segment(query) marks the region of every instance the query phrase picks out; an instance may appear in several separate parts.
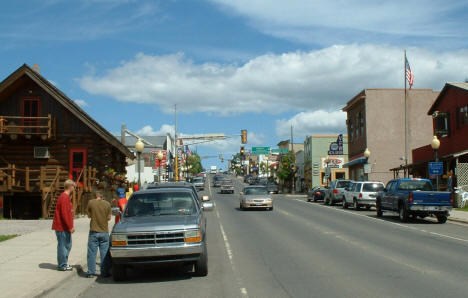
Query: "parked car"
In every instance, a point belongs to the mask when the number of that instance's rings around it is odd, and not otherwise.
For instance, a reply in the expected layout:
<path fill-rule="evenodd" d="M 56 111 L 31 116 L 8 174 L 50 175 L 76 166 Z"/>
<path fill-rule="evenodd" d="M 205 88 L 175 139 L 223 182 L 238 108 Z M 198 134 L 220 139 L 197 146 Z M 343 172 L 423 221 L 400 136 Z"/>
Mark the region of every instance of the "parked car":
<path fill-rule="evenodd" d="M 379 192 L 376 201 L 376 210 L 378 218 L 382 216 L 384 211 L 394 211 L 398 212 L 400 220 L 404 222 L 408 220 L 409 216 L 416 216 L 423 218 L 429 215 L 435 215 L 439 223 L 445 223 L 449 214 L 452 209 L 453 202 L 453 198 L 450 192 L 434 191 L 431 181 L 427 179 L 406 178 L 391 180 L 383 190 Z"/>
<path fill-rule="evenodd" d="M 199 176 L 194 178 L 193 178 L 192 182 L 195 186 L 197 190 L 204 190 L 205 184 L 205 182 L 203 176 Z"/>
<path fill-rule="evenodd" d="M 343 196 L 342 205 L 344 209 L 348 208 L 348 204 L 346 204 L 347 200 L 351 200 L 352 202 L 352 190 L 353 192 L 355 185 L 359 182 L 351 181 L 350 182 L 347 187 L 344 188 L 343 192 Z M 351 197 L 351 199 L 348 199 L 348 197 Z"/>
<path fill-rule="evenodd" d="M 330 186 L 327 190 L 326 195 L 324 200 L 324 204 L 328 204 L 331 206 L 335 204 L 337 202 L 342 202 L 344 189 L 351 183 L 351 180 L 343 180 L 339 179 L 331 182 Z"/>
<path fill-rule="evenodd" d="M 206 276 L 208 272 L 208 263 L 206 236 L 206 218 L 204 212 L 213 209 L 213 202 L 200 202 L 192 187 L 160 187 L 139 191 L 132 194 L 123 213 L 114 209 L 113 212 L 118 212 L 122 219 L 112 228 L 110 252 L 112 259 L 112 274 L 115 281 L 126 280 L 126 268 L 130 267 L 160 263 L 177 263 L 190 264 L 194 266 L 194 273 L 199 276 Z"/>
<path fill-rule="evenodd" d="M 273 210 L 273 199 L 265 186 L 246 186 L 240 194 L 240 209 L 242 210 L 252 208 L 261 208 L 269 210 Z"/>
<path fill-rule="evenodd" d="M 385 185 L 381 182 L 372 182 L 367 181 L 363 182 L 356 182 L 352 183 L 349 187 L 345 189 L 345 194 L 344 199 L 342 203 L 344 209 L 351 205 L 353 206 L 355 210 L 359 210 L 362 205 L 368 210 L 373 206 L 375 206 L 377 194 L 384 189 Z"/>
<path fill-rule="evenodd" d="M 270 193 L 273 193 L 278 194 L 279 192 L 279 190 L 278 183 L 274 181 L 267 181 L 266 185 L 265 186 Z"/>
<path fill-rule="evenodd" d="M 220 192 L 223 193 L 234 193 L 234 184 L 232 180 L 233 179 L 224 179 L 221 181 Z"/>
<path fill-rule="evenodd" d="M 316 202 L 320 200 L 323 201 L 327 190 L 326 188 L 319 186 L 315 186 L 317 187 L 314 187 L 307 192 L 307 200 L 308 202 L 312 201 Z"/>

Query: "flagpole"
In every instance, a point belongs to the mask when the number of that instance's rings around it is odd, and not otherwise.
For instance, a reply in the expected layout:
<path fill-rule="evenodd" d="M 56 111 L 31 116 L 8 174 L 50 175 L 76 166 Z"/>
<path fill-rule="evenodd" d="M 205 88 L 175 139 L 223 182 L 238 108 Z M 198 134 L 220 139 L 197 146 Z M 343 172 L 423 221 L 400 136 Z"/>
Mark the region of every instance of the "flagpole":
<path fill-rule="evenodd" d="M 405 177 L 409 177 L 409 172 L 407 167 L 408 165 L 408 142 L 409 136 L 408 117 L 408 107 L 407 90 L 407 86 L 406 82 L 407 82 L 406 76 L 407 68 L 406 64 L 407 60 L 406 55 L 406 50 L 404 50 L 404 80 L 405 108 L 405 167 L 404 174 L 405 172 Z"/>

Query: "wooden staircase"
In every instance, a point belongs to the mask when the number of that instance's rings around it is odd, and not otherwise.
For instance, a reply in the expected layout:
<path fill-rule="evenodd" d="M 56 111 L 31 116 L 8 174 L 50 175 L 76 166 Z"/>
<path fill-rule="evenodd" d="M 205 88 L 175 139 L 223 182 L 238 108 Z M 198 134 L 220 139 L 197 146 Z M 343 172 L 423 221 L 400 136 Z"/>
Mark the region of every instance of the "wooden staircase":
<path fill-rule="evenodd" d="M 55 213 L 56 207 L 58 201 L 58 197 L 61 195 L 64 190 L 63 185 L 63 181 L 60 185 L 60 187 L 50 194 L 50 199 L 48 207 L 47 214 L 48 218 L 53 218 Z"/>

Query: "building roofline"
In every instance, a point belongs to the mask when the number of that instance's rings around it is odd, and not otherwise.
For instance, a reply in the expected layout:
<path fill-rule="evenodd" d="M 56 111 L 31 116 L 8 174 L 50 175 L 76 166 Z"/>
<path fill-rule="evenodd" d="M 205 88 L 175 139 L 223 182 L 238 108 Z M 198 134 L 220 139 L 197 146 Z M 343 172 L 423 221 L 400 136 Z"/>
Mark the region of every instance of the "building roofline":
<path fill-rule="evenodd" d="M 432 105 L 431 106 L 427 113 L 428 115 L 432 115 L 433 114 L 440 103 L 440 102 L 449 88 L 455 88 L 462 91 L 468 92 L 468 89 L 463 88 L 458 85 L 454 85 L 457 83 L 453 82 L 446 82 L 446 83 L 443 88 L 439 93 L 439 94 Z"/>

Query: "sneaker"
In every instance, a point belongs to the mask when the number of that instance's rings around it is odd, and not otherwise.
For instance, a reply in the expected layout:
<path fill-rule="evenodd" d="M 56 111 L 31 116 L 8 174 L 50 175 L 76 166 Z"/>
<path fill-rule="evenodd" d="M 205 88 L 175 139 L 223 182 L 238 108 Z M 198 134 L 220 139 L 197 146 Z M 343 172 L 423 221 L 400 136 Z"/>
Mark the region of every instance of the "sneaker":
<path fill-rule="evenodd" d="M 86 278 L 90 278 L 97 277 L 97 275 L 95 274 L 91 274 L 87 273 L 86 276 Z"/>
<path fill-rule="evenodd" d="M 72 271 L 73 269 L 73 267 L 69 265 L 66 265 L 68 266 L 62 268 L 58 268 L 59 271 Z"/>

